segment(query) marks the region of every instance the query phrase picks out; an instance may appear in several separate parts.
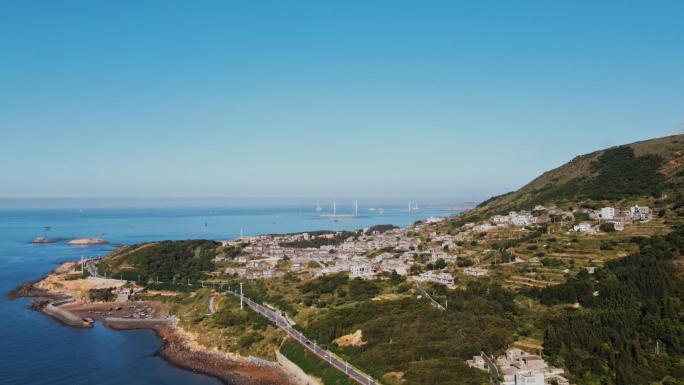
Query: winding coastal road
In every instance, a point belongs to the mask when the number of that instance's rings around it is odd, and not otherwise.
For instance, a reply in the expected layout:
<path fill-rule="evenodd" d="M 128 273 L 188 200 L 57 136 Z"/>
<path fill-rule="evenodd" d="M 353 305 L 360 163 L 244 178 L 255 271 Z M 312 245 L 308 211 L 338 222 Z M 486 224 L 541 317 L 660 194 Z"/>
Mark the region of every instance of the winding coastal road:
<path fill-rule="evenodd" d="M 243 295 L 243 299 L 244 303 L 257 313 L 267 318 L 296 341 L 313 353 L 360 384 L 367 385 L 379 385 L 372 378 L 351 366 L 345 361 L 341 359 L 332 353 L 318 346 L 315 342 L 310 340 L 290 325 L 286 318 L 277 312 L 255 302 Z M 231 294 L 239 298 L 240 294 L 228 289 L 227 293 Z"/>

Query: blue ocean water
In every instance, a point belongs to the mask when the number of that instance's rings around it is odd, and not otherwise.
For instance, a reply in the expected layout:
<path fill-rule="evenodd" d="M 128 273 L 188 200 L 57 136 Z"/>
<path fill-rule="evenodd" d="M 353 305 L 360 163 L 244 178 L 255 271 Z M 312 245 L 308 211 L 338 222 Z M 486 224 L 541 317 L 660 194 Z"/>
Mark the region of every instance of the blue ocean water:
<path fill-rule="evenodd" d="M 77 260 L 82 256 L 101 256 L 112 250 L 112 246 L 105 245 L 83 248 L 67 246 L 65 242 L 38 245 L 29 242 L 36 237 L 57 238 L 101 237 L 113 243 L 127 244 L 164 239 L 228 239 L 238 237 L 242 228 L 245 235 L 318 230 L 349 230 L 387 223 L 404 226 L 431 215 L 441 216 L 454 213 L 442 208 L 425 208 L 409 213 L 405 206 L 383 206 L 384 214 L 363 208 L 357 218 L 321 219 L 310 206 L 244 207 L 229 208 L 119 208 L 99 209 L 95 208 L 25 209 L 0 209 L 0 363 L 0 384 L 220 384 L 216 379 L 175 368 L 154 355 L 161 343 L 151 331 L 113 331 L 98 324 L 92 329 L 74 329 L 67 327 L 40 313 L 28 310 L 29 299 L 7 300 L 3 295 L 23 282 L 37 279 L 64 261 Z"/>

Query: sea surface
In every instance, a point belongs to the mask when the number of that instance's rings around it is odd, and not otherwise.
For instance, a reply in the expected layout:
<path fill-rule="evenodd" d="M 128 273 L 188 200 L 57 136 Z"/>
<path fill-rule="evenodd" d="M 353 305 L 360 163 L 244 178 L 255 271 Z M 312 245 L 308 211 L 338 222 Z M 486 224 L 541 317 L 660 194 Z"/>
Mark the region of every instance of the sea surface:
<path fill-rule="evenodd" d="M 43 314 L 27 309 L 31 299 L 6 300 L 4 294 L 26 281 L 38 279 L 63 262 L 91 256 L 101 256 L 113 250 L 114 246 L 74 247 L 66 245 L 66 240 L 83 237 L 99 237 L 116 244 L 127 244 L 166 239 L 229 239 L 238 237 L 242 228 L 244 235 L 297 232 L 315 230 L 350 230 L 388 223 L 403 227 L 425 217 L 454 214 L 444 206 L 426 207 L 410 213 L 406 206 L 374 205 L 383 209 L 383 214 L 360 206 L 358 217 L 333 219 L 320 217 L 311 206 L 265 206 L 166 208 L 78 208 L 76 200 L 55 208 L 0 208 L 0 364 L 0 384 L 181 384 L 216 385 L 221 383 L 214 378 L 181 370 L 168 364 L 155 355 L 162 342 L 150 331 L 113 331 L 98 324 L 92 329 L 74 329 L 63 325 Z M 37 236 L 66 239 L 53 244 L 33 244 L 29 242 Z"/>

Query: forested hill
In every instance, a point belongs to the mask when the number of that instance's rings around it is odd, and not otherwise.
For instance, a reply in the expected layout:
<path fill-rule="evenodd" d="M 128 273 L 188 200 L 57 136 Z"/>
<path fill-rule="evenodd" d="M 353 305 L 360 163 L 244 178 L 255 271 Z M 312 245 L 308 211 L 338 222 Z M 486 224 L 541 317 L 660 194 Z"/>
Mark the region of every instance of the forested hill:
<path fill-rule="evenodd" d="M 635 239 L 639 246 L 639 252 L 607 263 L 593 275 L 583 271 L 565 283 L 541 289 L 532 289 L 529 294 L 547 305 L 562 304 L 577 304 L 560 312 L 550 312 L 544 335 L 544 354 L 553 362 L 568 369 L 574 374 L 578 384 L 613 384 L 617 385 L 650 384 L 684 385 L 684 278 L 676 265 L 681 263 L 684 250 L 684 227 L 678 225 L 667 235 Z"/>
<path fill-rule="evenodd" d="M 682 194 L 682 183 L 684 179 L 684 135 L 676 135 L 614 147 L 584 155 L 578 156 L 562 166 L 546 172 L 518 190 L 488 199 L 466 214 L 471 215 L 488 216 L 513 210 L 531 210 L 535 205 L 552 203 L 561 205 L 566 202 L 611 201 L 641 197 L 660 197 L 665 193 L 671 196 Z"/>
<path fill-rule="evenodd" d="M 126 246 L 108 255 L 100 260 L 98 266 L 100 274 L 145 282 L 151 280 L 167 282 L 191 280 L 195 281 L 205 278 L 206 274 L 214 269 L 213 259 L 221 252 L 226 253 L 232 251 L 221 247 L 220 243 L 208 240 L 185 240 L 181 241 L 163 241 Z"/>

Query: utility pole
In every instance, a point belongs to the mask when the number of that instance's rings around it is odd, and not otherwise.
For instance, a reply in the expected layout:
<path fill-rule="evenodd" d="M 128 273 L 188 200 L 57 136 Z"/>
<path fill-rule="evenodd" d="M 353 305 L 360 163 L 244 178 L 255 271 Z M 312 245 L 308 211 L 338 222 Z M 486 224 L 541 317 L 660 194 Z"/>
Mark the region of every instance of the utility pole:
<path fill-rule="evenodd" d="M 240 308 L 242 311 L 243 307 L 243 284 L 244 283 L 240 282 Z"/>

